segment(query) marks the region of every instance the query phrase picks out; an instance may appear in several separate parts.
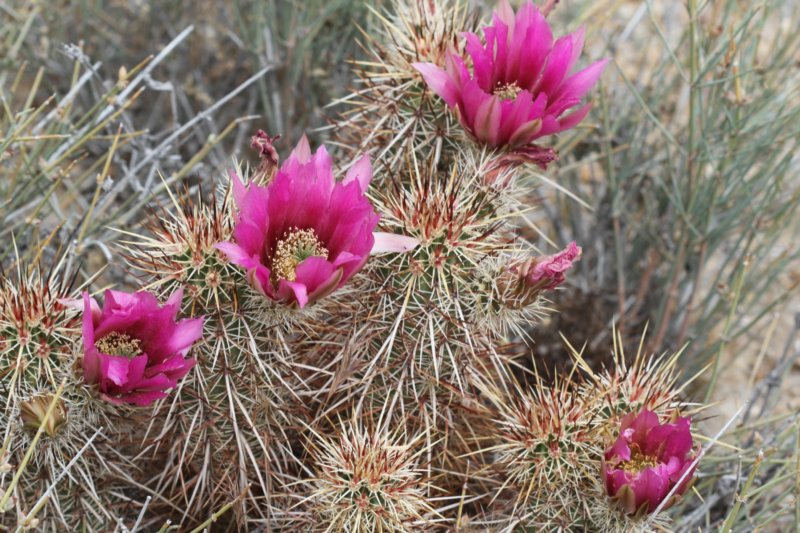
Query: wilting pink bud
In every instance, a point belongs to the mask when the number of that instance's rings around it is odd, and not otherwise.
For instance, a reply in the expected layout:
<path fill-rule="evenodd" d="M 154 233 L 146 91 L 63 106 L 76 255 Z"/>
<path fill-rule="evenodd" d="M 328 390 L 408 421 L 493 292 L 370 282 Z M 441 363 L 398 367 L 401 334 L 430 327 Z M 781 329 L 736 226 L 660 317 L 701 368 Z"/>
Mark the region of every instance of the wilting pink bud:
<path fill-rule="evenodd" d="M 83 332 L 84 354 L 83 368 L 84 380 L 88 383 L 97 385 L 103 398 L 114 403 L 130 403 L 144 406 L 166 396 L 166 391 L 176 386 L 178 380 L 184 377 L 197 361 L 186 357 L 192 346 L 202 335 L 203 317 L 175 321 L 181 305 L 182 291 L 176 291 L 162 308 L 152 293 L 145 292 L 129 293 L 109 290 L 105 292 L 104 307 L 100 307 L 84 292 Z"/>
<path fill-rule="evenodd" d="M 570 113 L 565 114 L 577 106 L 596 83 L 608 60 L 601 60 L 578 72 L 570 74 L 580 55 L 584 44 L 584 32 L 582 28 L 553 42 L 552 31 L 545 17 L 530 0 L 515 14 L 507 0 L 501 0 L 500 7 L 495 13 L 492 25 L 484 28 L 485 44 L 476 34 L 466 33 L 466 50 L 472 59 L 472 73 L 461 56 L 452 53 L 447 56 L 445 68 L 431 63 L 417 63 L 413 66 L 420 72 L 430 88 L 445 100 L 446 104 L 457 112 L 461 124 L 476 140 L 493 147 L 517 148 L 530 144 L 536 139 L 572 128 L 580 122 L 590 110 L 590 104 L 583 105 Z"/>
<path fill-rule="evenodd" d="M 235 242 L 222 242 L 216 246 L 234 263 L 247 269 L 250 282 L 260 293 L 272 300 L 301 307 L 327 295 L 343 285 L 362 268 L 371 252 L 386 251 L 407 251 L 416 247 L 417 241 L 412 238 L 373 232 L 379 219 L 365 194 L 373 173 L 366 155 L 353 165 L 342 182 L 335 182 L 330 155 L 321 146 L 312 157 L 307 139 L 303 138 L 267 186 L 244 185 L 238 175 L 232 173 L 234 195 L 239 211 L 234 232 Z"/>
<path fill-rule="evenodd" d="M 505 300 L 505 305 L 513 308 L 526 306 L 534 302 L 543 291 L 555 289 L 566 280 L 566 273 L 581 256 L 581 248 L 573 241 L 562 251 L 550 256 L 537 257 L 511 265 L 498 281 L 499 289 Z"/>
<path fill-rule="evenodd" d="M 259 129 L 251 139 L 251 147 L 259 152 L 261 162 L 256 172 L 265 177 L 267 181 L 271 178 L 278 166 L 279 160 L 279 156 L 274 146 L 274 142 L 280 138 L 280 135 L 270 136 L 262 130 Z"/>
<path fill-rule="evenodd" d="M 570 269 L 573 265 L 580 257 L 582 250 L 573 240 L 564 250 L 553 255 L 543 257 L 534 263 L 525 276 L 525 280 L 528 286 L 532 287 L 536 287 L 540 290 L 551 290 L 562 284 L 566 279 L 565 272 Z"/>
<path fill-rule="evenodd" d="M 546 170 L 550 163 L 558 159 L 558 155 L 554 149 L 534 145 L 530 145 L 511 150 L 506 152 L 492 160 L 483 176 L 484 183 L 488 185 L 495 185 L 503 187 L 508 185 L 508 181 L 512 175 L 511 171 L 516 168 L 524 164 L 533 163 L 541 169 Z"/>
<path fill-rule="evenodd" d="M 678 418 L 673 422 L 661 424 L 656 413 L 644 409 L 639 414 L 631 413 L 622 418 L 618 440 L 604 453 L 603 474 L 608 495 L 618 502 L 624 511 L 629 514 L 654 512 L 676 486 L 680 483 L 673 495 L 675 500 L 687 491 L 692 481 L 694 467 L 693 441 L 688 418 Z M 669 507 L 675 501 L 669 500 L 662 509 Z"/>

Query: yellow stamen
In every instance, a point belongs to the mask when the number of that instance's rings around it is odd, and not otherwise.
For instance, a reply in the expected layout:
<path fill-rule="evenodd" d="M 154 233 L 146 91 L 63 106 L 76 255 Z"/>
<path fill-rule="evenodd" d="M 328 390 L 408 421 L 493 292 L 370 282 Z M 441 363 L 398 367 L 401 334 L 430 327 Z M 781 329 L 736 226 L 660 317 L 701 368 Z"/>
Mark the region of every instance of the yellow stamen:
<path fill-rule="evenodd" d="M 313 229 L 302 229 L 292 228 L 284 233 L 283 237 L 277 244 L 272 259 L 271 269 L 273 284 L 282 279 L 293 282 L 296 278 L 296 267 L 304 260 L 312 256 L 322 257 L 327 260 L 329 252 L 319 240 Z"/>
<path fill-rule="evenodd" d="M 95 348 L 105 354 L 132 357 L 142 354 L 141 342 L 137 339 L 133 338 L 126 334 L 115 332 L 111 332 L 95 342 Z"/>
<path fill-rule="evenodd" d="M 505 101 L 514 100 L 517 96 L 522 90 L 515 82 L 504 84 L 502 85 L 498 84 L 494 91 L 494 95 L 498 96 L 500 99 Z"/>
<path fill-rule="evenodd" d="M 621 464 L 621 468 L 625 471 L 632 474 L 636 474 L 649 467 L 656 467 L 659 463 L 657 458 L 652 456 L 642 454 L 636 450 L 632 450 L 631 459 Z"/>

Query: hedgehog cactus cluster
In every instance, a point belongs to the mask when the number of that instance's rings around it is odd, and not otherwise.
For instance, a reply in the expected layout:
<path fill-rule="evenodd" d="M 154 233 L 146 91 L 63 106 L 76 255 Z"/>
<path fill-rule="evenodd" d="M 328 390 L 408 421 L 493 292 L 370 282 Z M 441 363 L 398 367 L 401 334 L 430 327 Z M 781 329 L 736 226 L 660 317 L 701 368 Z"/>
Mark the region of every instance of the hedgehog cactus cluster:
<path fill-rule="evenodd" d="M 517 176 L 531 166 L 546 168 L 557 160 L 551 136 L 577 126 L 591 110 L 587 98 L 603 71 L 606 59 L 580 69 L 584 30 L 556 39 L 544 13 L 528 0 L 516 12 L 503 0 L 487 26 L 459 0 L 395 0 L 391 12 L 379 15 L 383 29 L 366 39 L 371 59 L 357 70 L 363 87 L 348 99 L 333 134 L 337 158 L 302 137 L 283 162 L 271 135 L 259 130 L 251 141 L 262 162 L 254 169 L 232 168 L 211 197 L 174 196 L 142 231 L 125 231 L 117 249 L 137 275 L 138 291 L 106 290 L 100 304 L 90 282 L 75 290 L 34 270 L 0 286 L 0 362 L 5 394 L 3 464 L 20 463 L 28 445 L 42 449 L 28 465 L 30 482 L 16 486 L 16 509 L 0 515 L 3 525 L 26 515 L 91 435 L 92 424 L 106 429 L 42 514 L 48 529 L 106 529 L 137 508 L 129 503 L 151 495 L 143 515 L 189 528 L 215 521 L 225 530 L 414 531 L 449 529 L 490 531 L 643 529 L 666 520 L 662 512 L 687 492 L 697 465 L 687 404 L 681 403 L 674 358 L 649 358 L 640 352 L 630 366 L 614 334 L 615 365 L 595 374 L 574 349 L 563 353 L 575 361 L 574 373 L 547 383 L 508 347 L 534 338 L 537 321 L 549 313 L 547 295 L 569 288 L 570 271 L 581 258 L 581 243 L 565 242 L 548 254 L 535 248 L 520 230 L 527 192 Z M 88 496 L 59 500 L 83 479 Z"/>

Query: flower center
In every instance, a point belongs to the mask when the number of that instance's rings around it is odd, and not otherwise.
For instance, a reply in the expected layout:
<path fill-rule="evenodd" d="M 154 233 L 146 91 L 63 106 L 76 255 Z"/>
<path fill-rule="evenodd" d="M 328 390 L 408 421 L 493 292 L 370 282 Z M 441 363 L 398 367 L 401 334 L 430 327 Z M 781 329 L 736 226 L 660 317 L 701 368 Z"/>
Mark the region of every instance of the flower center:
<path fill-rule="evenodd" d="M 277 244 L 272 259 L 271 271 L 274 284 L 282 279 L 290 281 L 296 280 L 296 268 L 301 262 L 309 257 L 315 256 L 327 259 L 329 253 L 319 240 L 313 229 L 302 229 L 292 228 L 284 233 L 283 237 Z"/>
<path fill-rule="evenodd" d="M 621 468 L 626 472 L 632 474 L 636 474 L 647 468 L 656 467 L 659 463 L 658 459 L 655 457 L 643 454 L 636 450 L 632 450 L 631 457 L 629 461 L 622 463 Z"/>
<path fill-rule="evenodd" d="M 510 83 L 502 84 L 498 83 L 493 92 L 494 95 L 505 101 L 514 100 L 517 96 L 522 90 L 515 82 Z"/>
<path fill-rule="evenodd" d="M 111 332 L 95 342 L 95 348 L 104 354 L 128 357 L 139 356 L 142 352 L 141 343 L 138 339 L 133 338 L 126 334 L 115 332 Z"/>

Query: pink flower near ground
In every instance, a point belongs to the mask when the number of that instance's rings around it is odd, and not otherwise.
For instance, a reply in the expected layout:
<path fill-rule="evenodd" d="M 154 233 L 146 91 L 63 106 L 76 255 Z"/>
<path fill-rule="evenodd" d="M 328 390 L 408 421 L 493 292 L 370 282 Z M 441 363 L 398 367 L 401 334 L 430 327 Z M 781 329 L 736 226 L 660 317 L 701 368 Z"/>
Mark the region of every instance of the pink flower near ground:
<path fill-rule="evenodd" d="M 677 418 L 674 422 L 661 424 L 657 414 L 646 409 L 639 413 L 631 413 L 622 418 L 618 440 L 604 453 L 603 474 L 608 495 L 615 499 L 627 513 L 634 514 L 640 512 L 653 513 L 680 481 L 680 484 L 674 493 L 675 499 L 687 491 L 691 483 L 695 466 L 689 418 Z M 668 501 L 663 508 L 669 507 L 674 501 Z"/>
<path fill-rule="evenodd" d="M 552 31 L 545 17 L 530 0 L 523 4 L 516 15 L 507 0 L 502 0 L 491 25 L 484 28 L 485 43 L 474 33 L 466 33 L 466 52 L 472 57 L 471 72 L 462 57 L 453 53 L 447 55 L 445 69 L 431 63 L 414 64 L 432 90 L 444 99 L 447 105 L 456 111 L 463 127 L 478 141 L 493 147 L 519 148 L 528 145 L 538 138 L 567 130 L 580 123 L 590 110 L 590 103 L 577 107 L 599 78 L 608 60 L 601 60 L 578 72 L 571 74 L 584 46 L 584 28 L 553 41 Z"/>
<path fill-rule="evenodd" d="M 203 318 L 176 320 L 182 297 L 181 289 L 173 293 L 164 306 L 160 306 L 155 296 L 147 292 L 129 293 L 107 290 L 102 309 L 87 293 L 83 293 L 83 339 L 84 349 L 83 372 L 85 383 L 97 385 L 103 398 L 116 404 L 129 403 L 143 406 L 166 396 L 168 389 L 175 387 L 178 381 L 186 375 L 197 361 L 186 357 L 193 344 L 202 336 Z"/>
<path fill-rule="evenodd" d="M 353 165 L 342 182 L 336 182 L 332 170 L 332 160 L 323 146 L 312 156 L 307 140 L 304 136 L 267 186 L 244 185 L 238 175 L 232 173 L 234 196 L 239 212 L 234 231 L 234 242 L 223 242 L 216 245 L 232 262 L 246 268 L 251 285 L 270 300 L 302 307 L 331 293 L 343 285 L 362 268 L 371 253 L 386 251 L 409 251 L 419 243 L 413 238 L 382 233 L 373 233 L 379 219 L 365 194 L 373 175 L 368 157 L 364 156 Z"/>

